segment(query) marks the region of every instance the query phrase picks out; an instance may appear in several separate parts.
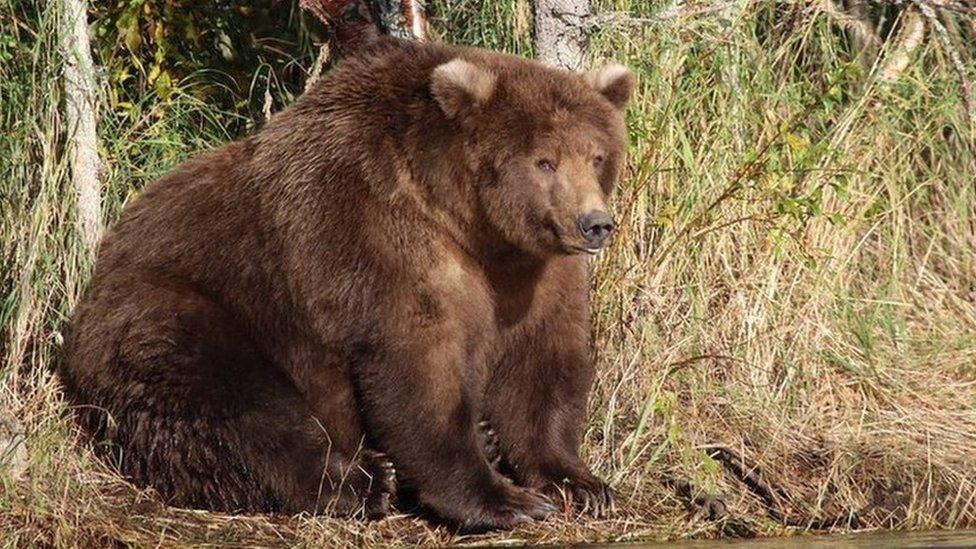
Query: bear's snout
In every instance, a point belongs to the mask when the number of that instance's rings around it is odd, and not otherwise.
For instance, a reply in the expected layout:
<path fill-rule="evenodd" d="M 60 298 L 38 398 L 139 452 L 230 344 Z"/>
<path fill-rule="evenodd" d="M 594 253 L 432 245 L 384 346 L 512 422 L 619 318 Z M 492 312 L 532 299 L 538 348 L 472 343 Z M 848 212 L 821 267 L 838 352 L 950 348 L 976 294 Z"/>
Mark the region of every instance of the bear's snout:
<path fill-rule="evenodd" d="M 599 210 L 593 210 L 579 218 L 578 225 L 581 235 L 584 241 L 586 251 L 594 253 L 603 247 L 614 230 L 614 224 L 612 219 L 607 212 Z"/>

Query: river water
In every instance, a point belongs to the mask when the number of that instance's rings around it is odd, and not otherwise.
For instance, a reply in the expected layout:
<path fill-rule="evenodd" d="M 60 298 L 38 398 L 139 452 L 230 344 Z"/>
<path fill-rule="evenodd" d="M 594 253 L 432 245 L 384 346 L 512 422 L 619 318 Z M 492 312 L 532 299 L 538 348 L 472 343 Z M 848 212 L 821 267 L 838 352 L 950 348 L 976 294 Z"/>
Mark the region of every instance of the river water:
<path fill-rule="evenodd" d="M 843 535 L 813 535 L 770 538 L 702 540 L 679 541 L 668 543 L 624 543 L 586 546 L 604 549 L 622 549 L 626 548 L 641 549 L 656 549 L 673 546 L 677 549 L 735 549 L 742 548 L 777 549 L 811 548 L 815 549 L 920 548 L 976 548 L 976 530 L 960 531 L 894 532 L 863 533 Z"/>

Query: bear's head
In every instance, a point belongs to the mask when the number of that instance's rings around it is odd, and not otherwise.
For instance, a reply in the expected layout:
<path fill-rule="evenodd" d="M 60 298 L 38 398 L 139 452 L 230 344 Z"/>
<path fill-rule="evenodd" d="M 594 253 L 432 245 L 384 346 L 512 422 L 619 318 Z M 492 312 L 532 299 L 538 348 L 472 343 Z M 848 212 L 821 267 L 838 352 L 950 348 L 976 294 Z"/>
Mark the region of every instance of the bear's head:
<path fill-rule="evenodd" d="M 480 217 L 508 242 L 527 252 L 540 255 L 596 253 L 607 243 L 615 227 L 606 202 L 623 165 L 626 147 L 626 132 L 622 112 L 634 88 L 634 77 L 628 69 L 615 63 L 580 74 L 507 57 L 483 56 L 470 59 L 456 58 L 435 68 L 431 76 L 431 92 L 445 117 L 464 134 L 465 161 L 473 177 Z"/>

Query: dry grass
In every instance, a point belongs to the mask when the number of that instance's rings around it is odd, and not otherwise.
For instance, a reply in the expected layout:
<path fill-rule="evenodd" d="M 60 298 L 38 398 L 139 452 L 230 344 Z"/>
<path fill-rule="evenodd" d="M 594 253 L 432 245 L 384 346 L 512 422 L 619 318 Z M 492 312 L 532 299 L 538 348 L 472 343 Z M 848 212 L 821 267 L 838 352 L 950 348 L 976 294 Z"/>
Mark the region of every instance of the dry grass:
<path fill-rule="evenodd" d="M 479 538 L 460 538 L 405 516 L 370 524 L 317 517 L 230 516 L 164 507 L 99 464 L 73 429 L 52 372 L 64 322 L 90 268 L 72 220 L 73 200 L 59 157 L 58 74 L 47 3 L 1 0 L 0 5 L 0 339 L 0 407 L 17 417 L 27 431 L 28 471 L 19 482 L 0 474 L 0 536 L 10 545 L 154 544 L 369 545 L 463 542 L 557 542 L 794 533 L 811 529 L 972 527 L 976 522 L 976 139 L 963 107 L 955 75 L 937 41 L 926 41 L 896 82 L 881 83 L 875 65 L 862 66 L 816 3 L 734 2 L 717 9 L 675 10 L 672 3 L 608 0 L 595 3 L 607 16 L 594 39 L 594 54 L 627 63 L 639 72 L 640 94 L 629 114 L 632 139 L 631 172 L 615 199 L 623 231 L 596 264 L 594 333 L 600 369 L 584 451 L 590 464 L 614 483 L 622 508 L 612 521 L 558 520 Z M 101 129 L 109 169 L 105 208 L 114 219 L 126 197 L 190 153 L 228 139 L 216 116 L 185 93 L 162 101 L 148 96 L 142 105 L 105 109 Z M 436 31 L 454 41 L 527 53 L 528 0 L 484 1 L 432 1 Z M 638 26 L 624 16 L 648 18 Z M 963 52 L 972 69 L 973 51 Z"/>

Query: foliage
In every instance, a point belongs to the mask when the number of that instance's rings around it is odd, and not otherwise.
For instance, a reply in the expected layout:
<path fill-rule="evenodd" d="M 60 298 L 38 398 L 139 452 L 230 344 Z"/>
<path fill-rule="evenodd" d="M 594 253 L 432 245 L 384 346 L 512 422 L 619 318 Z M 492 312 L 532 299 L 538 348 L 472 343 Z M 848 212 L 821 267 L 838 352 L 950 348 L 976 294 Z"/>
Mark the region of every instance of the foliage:
<path fill-rule="evenodd" d="M 315 45 L 327 39 L 327 34 L 318 21 L 302 13 L 295 2 L 283 0 L 262 0 L 251 2 L 220 0 L 201 2 L 189 0 L 115 0 L 92 3 L 93 41 L 101 65 L 106 68 L 110 107 L 124 110 L 137 110 L 134 102 L 147 91 L 152 91 L 163 101 L 184 90 L 222 110 L 231 110 L 255 119 L 266 109 L 265 102 L 275 109 L 289 103 L 300 93 L 307 74 L 306 70 L 317 53 Z"/>

